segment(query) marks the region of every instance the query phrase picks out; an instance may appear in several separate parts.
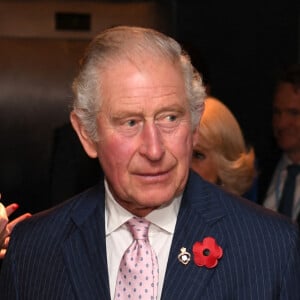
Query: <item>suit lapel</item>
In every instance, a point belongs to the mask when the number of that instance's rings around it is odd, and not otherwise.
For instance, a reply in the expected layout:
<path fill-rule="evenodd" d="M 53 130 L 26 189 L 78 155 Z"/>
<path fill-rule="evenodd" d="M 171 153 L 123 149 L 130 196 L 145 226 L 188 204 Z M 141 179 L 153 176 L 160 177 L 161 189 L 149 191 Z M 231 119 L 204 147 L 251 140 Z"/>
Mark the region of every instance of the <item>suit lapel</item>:
<path fill-rule="evenodd" d="M 78 299 L 110 299 L 108 279 L 107 262 L 105 236 L 104 200 L 103 189 L 101 193 L 94 189 L 89 193 L 84 195 L 84 199 L 79 199 L 79 207 L 76 207 L 72 216 L 75 227 L 70 228 L 73 231 L 63 245 L 64 260 L 74 289 Z"/>
<path fill-rule="evenodd" d="M 195 174 L 191 174 L 182 202 L 177 221 L 166 272 L 162 294 L 162 299 L 196 299 L 209 284 L 216 270 L 196 266 L 193 261 L 193 257 L 188 265 L 184 265 L 178 261 L 178 256 L 183 246 L 192 254 L 192 246 L 197 241 L 202 241 L 205 236 L 213 236 L 224 251 L 225 243 L 219 229 L 224 214 L 219 200 L 214 199 L 211 188 L 201 180 L 195 178 Z M 62 246 L 65 263 L 73 288 L 78 299 L 110 299 L 107 265 L 105 237 L 104 196 L 104 191 L 102 187 L 94 190 L 80 198 L 72 216 L 73 224 L 69 229 L 71 233 Z"/>
<path fill-rule="evenodd" d="M 198 299 L 204 290 L 208 285 L 215 272 L 216 268 L 210 269 L 203 267 L 199 267 L 194 264 L 192 250 L 193 244 L 197 241 L 201 241 L 208 236 L 213 237 L 224 250 L 225 246 L 225 242 L 218 229 L 220 225 L 220 220 L 225 216 L 219 202 L 214 200 L 211 194 L 211 189 L 204 183 L 195 178 L 193 173 L 191 175 L 187 187 L 183 197 L 181 207 L 178 216 L 168 263 L 162 295 L 162 299 Z M 191 254 L 191 261 L 186 265 L 182 264 L 178 259 L 181 247 L 185 247 L 187 251 Z"/>

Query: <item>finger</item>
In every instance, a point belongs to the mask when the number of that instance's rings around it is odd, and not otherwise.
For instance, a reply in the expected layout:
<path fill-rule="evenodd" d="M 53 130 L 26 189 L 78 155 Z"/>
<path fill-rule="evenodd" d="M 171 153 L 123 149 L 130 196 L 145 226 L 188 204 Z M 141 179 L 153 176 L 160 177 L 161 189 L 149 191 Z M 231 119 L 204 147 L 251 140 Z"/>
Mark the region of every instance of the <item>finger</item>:
<path fill-rule="evenodd" d="M 3 259 L 4 255 L 5 255 L 7 246 L 8 246 L 9 240 L 9 238 L 8 240 L 5 234 L 7 233 L 4 231 L 1 233 L 0 242 L 0 259 Z"/>
<path fill-rule="evenodd" d="M 18 223 L 32 216 L 31 215 L 30 213 L 26 213 L 22 215 L 13 220 L 7 224 L 7 229 L 10 234 L 11 232 L 17 223 Z"/>
<path fill-rule="evenodd" d="M 8 248 L 9 240 L 10 242 L 10 238 L 11 237 L 7 236 L 4 241 L 1 247 L 3 249 L 7 249 Z"/>
<path fill-rule="evenodd" d="M 1 241 L 1 237 L 5 234 L 6 228 L 8 221 L 8 219 L 5 208 L 0 202 L 0 239 Z"/>
<path fill-rule="evenodd" d="M 1 245 L 0 254 L 0 260 L 3 259 L 6 253 L 10 239 L 10 237 L 6 237 L 2 246 Z"/>
<path fill-rule="evenodd" d="M 1 249 L 0 252 L 0 259 L 3 259 L 6 253 L 6 249 Z"/>
<path fill-rule="evenodd" d="M 19 208 L 19 205 L 17 203 L 13 203 L 11 204 L 7 206 L 6 205 L 6 210 L 7 216 L 9 216 Z"/>

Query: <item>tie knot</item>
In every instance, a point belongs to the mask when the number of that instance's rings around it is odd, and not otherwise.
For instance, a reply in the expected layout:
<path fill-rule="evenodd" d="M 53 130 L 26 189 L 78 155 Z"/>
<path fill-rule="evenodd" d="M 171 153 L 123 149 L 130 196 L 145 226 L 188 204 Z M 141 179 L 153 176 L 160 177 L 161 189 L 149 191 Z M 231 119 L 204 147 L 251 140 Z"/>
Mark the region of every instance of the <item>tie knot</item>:
<path fill-rule="evenodd" d="M 300 172 L 300 165 L 296 164 L 292 164 L 288 166 L 287 169 L 289 175 L 293 177 L 296 177 Z"/>
<path fill-rule="evenodd" d="M 148 231 L 150 224 L 150 222 L 142 218 L 134 217 L 133 218 L 127 221 L 126 223 L 132 235 L 135 240 L 144 240 L 148 239 Z"/>

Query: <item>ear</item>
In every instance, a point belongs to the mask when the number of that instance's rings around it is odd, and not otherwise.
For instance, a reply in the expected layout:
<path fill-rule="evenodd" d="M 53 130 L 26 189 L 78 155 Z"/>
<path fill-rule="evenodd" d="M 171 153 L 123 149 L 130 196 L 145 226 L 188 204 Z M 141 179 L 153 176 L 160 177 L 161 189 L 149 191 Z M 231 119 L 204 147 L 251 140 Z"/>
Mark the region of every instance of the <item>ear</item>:
<path fill-rule="evenodd" d="M 97 150 L 96 143 L 90 139 L 85 130 L 78 117 L 74 111 L 72 111 L 70 115 L 70 120 L 73 127 L 77 134 L 84 149 L 88 156 L 92 158 L 96 158 L 98 155 Z"/>

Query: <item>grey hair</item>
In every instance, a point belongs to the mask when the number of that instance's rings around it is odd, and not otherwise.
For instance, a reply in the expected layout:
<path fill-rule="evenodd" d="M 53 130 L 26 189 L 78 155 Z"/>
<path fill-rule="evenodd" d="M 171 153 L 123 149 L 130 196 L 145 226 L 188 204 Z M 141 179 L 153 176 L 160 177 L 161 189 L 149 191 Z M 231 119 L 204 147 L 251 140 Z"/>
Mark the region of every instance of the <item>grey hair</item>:
<path fill-rule="evenodd" d="M 192 128 L 196 128 L 204 108 L 205 90 L 201 77 L 192 64 L 188 55 L 174 39 L 163 34 L 155 30 L 146 28 L 125 26 L 118 26 L 106 30 L 95 37 L 88 46 L 80 64 L 79 72 L 73 83 L 74 100 L 73 105 L 73 109 L 90 138 L 95 141 L 98 141 L 97 130 L 97 115 L 100 110 L 103 100 L 101 94 L 101 73 L 112 64 L 126 59 L 136 64 L 138 63 L 138 58 L 142 57 L 145 52 L 157 57 L 163 57 L 171 62 L 180 66 L 184 78 L 187 97 L 189 103 L 191 116 Z"/>

